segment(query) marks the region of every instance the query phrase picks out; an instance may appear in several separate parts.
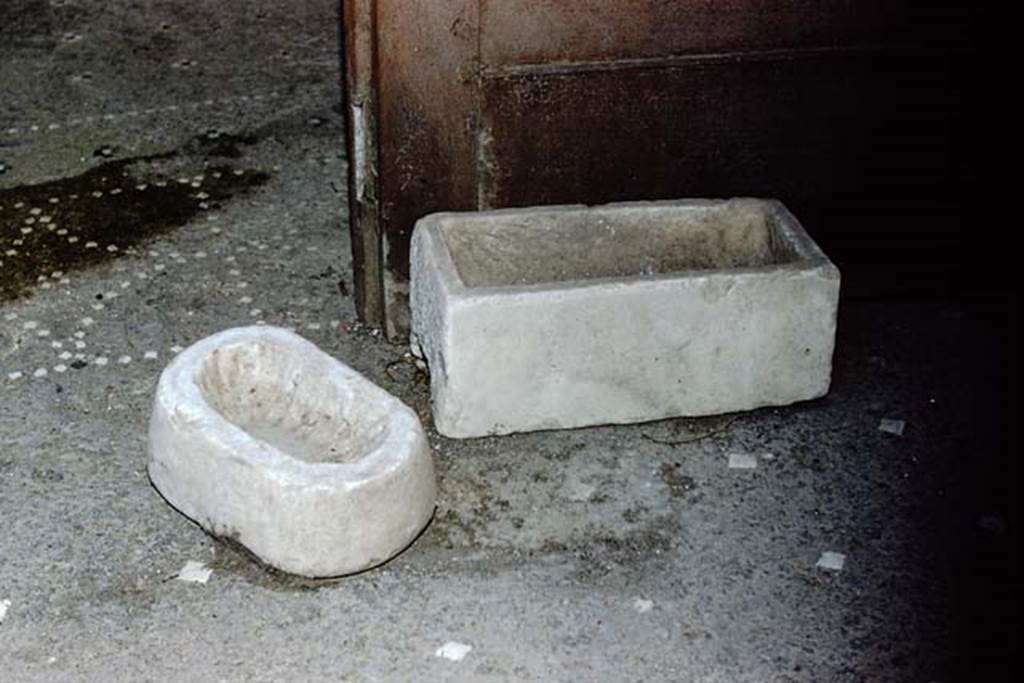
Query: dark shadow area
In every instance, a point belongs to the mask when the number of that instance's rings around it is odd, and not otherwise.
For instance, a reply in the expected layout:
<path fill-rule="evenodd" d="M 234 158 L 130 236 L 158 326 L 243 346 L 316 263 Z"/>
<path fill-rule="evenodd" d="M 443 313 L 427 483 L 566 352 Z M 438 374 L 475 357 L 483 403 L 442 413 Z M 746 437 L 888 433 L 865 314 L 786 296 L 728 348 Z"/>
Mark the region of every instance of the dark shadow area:
<path fill-rule="evenodd" d="M 155 165 L 175 157 L 177 152 L 105 162 L 81 174 L 39 184 L 0 189 L 0 217 L 11 222 L 10 228 L 0 233 L 0 300 L 12 300 L 29 294 L 37 283 L 52 276 L 102 264 L 127 254 L 150 239 L 187 224 L 198 213 L 216 208 L 236 195 L 266 182 L 270 176 L 263 171 L 237 168 L 221 164 L 205 167 L 198 173 L 168 175 Z"/>

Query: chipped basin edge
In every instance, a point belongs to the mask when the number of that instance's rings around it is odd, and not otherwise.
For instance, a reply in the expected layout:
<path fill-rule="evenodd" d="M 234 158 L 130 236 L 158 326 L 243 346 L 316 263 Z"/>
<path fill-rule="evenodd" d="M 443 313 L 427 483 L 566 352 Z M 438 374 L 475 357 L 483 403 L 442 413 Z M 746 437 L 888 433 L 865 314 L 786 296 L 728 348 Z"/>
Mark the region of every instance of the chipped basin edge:
<path fill-rule="evenodd" d="M 771 198 L 739 197 L 728 199 L 696 198 L 617 202 L 593 205 L 573 204 L 509 208 L 476 212 L 439 212 L 422 217 L 416 224 L 410 245 L 411 351 L 429 365 L 434 425 L 440 433 L 451 438 L 471 438 L 527 431 L 573 428 L 602 424 L 625 424 L 683 416 L 701 416 L 790 404 L 823 396 L 829 391 L 839 305 L 840 271 L 782 202 Z M 819 311 L 814 358 L 817 368 L 801 386 L 784 387 L 775 395 L 691 401 L 686 405 L 671 405 L 671 401 L 654 401 L 649 408 L 588 414 L 573 407 L 574 400 L 560 401 L 558 406 L 540 404 L 535 388 L 507 380 L 498 388 L 479 379 L 502 374 L 502 368 L 522 368 L 503 357 L 499 365 L 476 361 L 473 347 L 485 349 L 514 329 L 519 348 L 530 343 L 532 334 L 510 321 L 525 317 L 528 330 L 545 307 L 568 311 L 574 306 L 589 308 L 605 299 L 623 301 L 634 295 L 652 301 L 665 301 L 686 291 L 695 297 L 704 283 L 738 285 L 738 289 L 754 292 L 773 279 L 811 288 Z M 785 263 L 505 285 L 466 285 L 460 274 L 442 232 L 445 226 L 468 217 L 501 219 L 529 213 L 552 214 L 592 211 L 643 211 L 649 209 L 694 209 L 713 208 L 731 203 L 757 205 L 775 219 L 775 228 L 796 259 Z M 489 327 L 488 344 L 481 344 L 465 331 L 487 315 L 487 308 L 503 311 L 483 324 Z"/>
<path fill-rule="evenodd" d="M 158 384 L 149 428 L 148 471 L 152 484 L 168 503 L 212 534 L 239 542 L 265 563 L 286 572 L 309 577 L 339 576 L 368 569 L 392 558 L 412 543 L 429 523 L 435 508 L 436 486 L 432 457 L 422 425 L 412 409 L 359 373 L 291 331 L 270 326 L 232 328 L 202 339 L 180 353 L 163 371 Z M 366 383 L 361 393 L 383 404 L 390 418 L 386 433 L 370 450 L 353 462 L 311 462 L 298 459 L 257 438 L 230 421 L 206 401 L 195 379 L 203 362 L 217 347 L 265 340 L 324 357 L 345 383 Z"/>

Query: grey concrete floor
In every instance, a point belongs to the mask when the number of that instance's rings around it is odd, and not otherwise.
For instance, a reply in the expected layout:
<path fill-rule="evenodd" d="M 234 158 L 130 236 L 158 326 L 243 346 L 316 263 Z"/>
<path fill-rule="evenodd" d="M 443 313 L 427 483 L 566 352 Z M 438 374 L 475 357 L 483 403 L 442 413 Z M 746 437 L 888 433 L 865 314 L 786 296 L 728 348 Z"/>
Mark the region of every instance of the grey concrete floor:
<path fill-rule="evenodd" d="M 1017 518 L 999 489 L 992 496 L 984 477 L 1002 476 L 994 379 L 1001 371 L 985 319 L 953 302 L 843 302 L 832 394 L 804 405 L 720 417 L 457 441 L 430 434 L 441 486 L 435 519 L 410 549 L 382 568 L 335 581 L 305 581 L 264 570 L 167 506 L 145 475 L 146 425 L 157 374 L 179 348 L 221 328 L 260 321 L 293 328 L 412 405 L 431 428 L 426 380 L 405 352 L 357 323 L 352 303 L 335 1 L 221 3 L 4 0 L 0 7 L 0 603 L 0 680 L 914 680 L 948 680 L 1003 653 L 990 638 L 1013 564 Z M 188 560 L 205 563 L 214 571 L 205 585 L 175 579 Z M 728 469 L 729 452 L 757 454 L 755 470 Z M 841 572 L 815 567 L 824 550 L 847 555 Z M 436 654 L 449 641 L 472 647 L 457 661 Z M 907 421 L 902 437 L 878 430 L 882 417 Z"/>

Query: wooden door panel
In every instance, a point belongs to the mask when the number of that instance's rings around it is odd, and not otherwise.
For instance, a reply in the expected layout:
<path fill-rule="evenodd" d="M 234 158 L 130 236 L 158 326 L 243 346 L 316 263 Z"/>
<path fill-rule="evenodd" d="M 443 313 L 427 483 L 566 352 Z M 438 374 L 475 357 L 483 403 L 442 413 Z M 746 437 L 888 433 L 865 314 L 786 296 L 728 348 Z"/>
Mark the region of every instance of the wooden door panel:
<path fill-rule="evenodd" d="M 911 11 L 911 3 L 888 0 L 718 0 L 621 0 L 617 2 L 599 0 L 482 0 L 480 11 L 481 39 L 480 52 L 483 65 L 533 64 L 661 57 L 673 55 L 864 44 L 892 44 L 920 37 L 922 26 L 942 25 L 942 6 L 924 5 L 920 11 Z"/>
<path fill-rule="evenodd" d="M 573 0 L 344 0 L 349 104 L 350 199 L 358 310 L 365 321 L 386 326 L 389 337 L 400 338 L 407 332 L 408 246 L 415 220 L 430 212 L 521 205 L 694 196 L 760 195 L 780 198 L 791 205 L 826 249 L 863 269 L 887 269 L 906 262 L 924 240 L 946 258 L 955 255 L 951 229 L 960 219 L 953 189 L 960 172 L 950 146 L 963 126 L 960 94 L 965 72 L 960 32 L 971 27 L 960 4 L 873 0 Z"/>
<path fill-rule="evenodd" d="M 483 155 L 490 171 L 483 179 L 487 207 L 568 201 L 601 202 L 623 192 L 641 198 L 780 192 L 790 196 L 849 195 L 934 192 L 935 174 L 928 172 L 948 154 L 943 133 L 951 126 L 949 92 L 939 70 L 929 69 L 930 58 L 912 53 L 820 53 L 793 59 L 667 61 L 654 67 L 646 64 L 550 72 L 509 74 L 484 80 L 482 88 Z M 884 145 L 885 155 L 868 154 Z"/>
<path fill-rule="evenodd" d="M 840 266 L 851 270 L 850 291 L 864 291 L 870 284 L 856 274 L 892 265 L 927 244 L 929 259 L 914 258 L 901 265 L 926 278 L 953 253 L 958 200 L 947 172 L 955 104 L 944 69 L 935 68 L 939 56 L 910 51 L 823 51 L 794 58 L 666 60 L 655 66 L 649 63 L 554 71 L 520 71 L 484 80 L 482 87 L 482 173 L 479 178 L 483 208 L 574 202 L 601 203 L 623 198 L 724 197 L 740 195 L 777 197 L 789 205 L 830 252 L 841 255 Z"/>

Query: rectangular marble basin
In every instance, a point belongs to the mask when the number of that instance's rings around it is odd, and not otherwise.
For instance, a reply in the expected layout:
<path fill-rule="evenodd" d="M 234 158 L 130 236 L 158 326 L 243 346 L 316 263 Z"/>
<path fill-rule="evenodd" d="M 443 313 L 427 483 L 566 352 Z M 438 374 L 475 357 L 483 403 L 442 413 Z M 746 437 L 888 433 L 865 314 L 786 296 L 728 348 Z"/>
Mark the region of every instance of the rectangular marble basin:
<path fill-rule="evenodd" d="M 435 425 L 443 435 L 462 437 L 716 414 L 807 400 L 825 395 L 829 387 L 841 274 L 781 202 L 737 198 L 733 200 L 684 200 L 584 206 L 562 206 L 429 215 L 417 223 L 411 247 L 412 346 L 429 364 Z"/>

